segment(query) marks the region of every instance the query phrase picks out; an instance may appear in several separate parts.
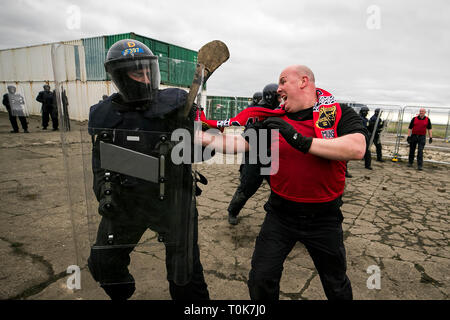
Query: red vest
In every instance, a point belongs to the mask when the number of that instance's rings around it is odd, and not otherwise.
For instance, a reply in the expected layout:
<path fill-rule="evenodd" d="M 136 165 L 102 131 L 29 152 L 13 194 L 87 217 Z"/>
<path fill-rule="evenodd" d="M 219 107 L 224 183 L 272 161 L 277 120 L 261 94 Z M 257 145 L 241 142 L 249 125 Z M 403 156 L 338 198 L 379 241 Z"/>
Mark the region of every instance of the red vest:
<path fill-rule="evenodd" d="M 330 160 L 313 155 L 309 153 L 305 154 L 290 146 L 282 136 L 278 134 L 274 142 L 279 142 L 279 159 L 272 159 L 274 168 L 278 168 L 278 172 L 270 176 L 270 182 L 272 191 L 285 199 L 296 202 L 315 203 L 319 203 L 331 201 L 335 199 L 343 193 L 345 185 L 345 175 L 346 161 L 342 161 Z M 313 120 L 297 121 L 289 119 L 285 114 L 281 118 L 292 125 L 298 132 L 305 136 L 323 138 L 333 138 L 337 137 L 336 130 L 337 123 L 340 118 L 341 112 L 339 104 L 333 104 L 337 107 L 334 110 L 334 115 L 329 113 L 325 115 L 330 122 L 324 126 L 324 120 L 325 106 L 321 106 L 324 112 L 313 113 L 315 118 L 321 121 Z M 321 131 L 323 137 L 317 136 Z"/>
<path fill-rule="evenodd" d="M 422 119 L 419 119 L 419 117 L 417 115 L 414 119 L 412 131 L 412 134 L 417 135 L 426 135 L 426 130 L 428 123 L 428 119 L 426 116 Z"/>

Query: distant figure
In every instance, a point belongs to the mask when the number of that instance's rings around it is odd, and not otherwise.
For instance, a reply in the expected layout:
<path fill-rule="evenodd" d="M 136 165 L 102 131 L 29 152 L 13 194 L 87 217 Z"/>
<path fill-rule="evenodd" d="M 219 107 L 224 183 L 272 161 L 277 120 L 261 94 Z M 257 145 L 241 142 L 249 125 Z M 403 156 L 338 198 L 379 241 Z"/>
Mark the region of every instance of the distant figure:
<path fill-rule="evenodd" d="M 10 133 L 18 133 L 19 129 L 17 121 L 17 116 L 25 133 L 29 133 L 28 129 L 28 125 L 26 117 L 27 115 L 24 104 L 25 104 L 24 99 L 20 94 L 16 94 L 16 87 L 11 85 L 7 87 L 8 93 L 4 94 L 2 103 L 6 108 L 8 112 L 10 121 L 13 129 Z"/>
<path fill-rule="evenodd" d="M 258 106 L 261 101 L 263 97 L 263 93 L 261 92 L 255 92 L 252 98 L 252 102 L 251 103 L 248 107 L 253 107 Z"/>
<path fill-rule="evenodd" d="M 257 192 L 263 181 L 264 177 L 260 174 L 261 170 L 261 164 L 259 163 L 254 164 L 250 162 L 249 152 L 245 152 L 243 155 L 243 161 L 239 168 L 240 176 L 240 183 L 236 190 L 228 207 L 228 221 L 230 225 L 238 225 L 238 215 L 248 200 Z M 262 92 L 255 92 L 252 99 L 253 104 L 247 107 L 262 107 L 270 109 L 275 109 L 279 107 L 281 98 L 277 92 L 278 85 L 274 83 L 270 83 L 264 87 Z M 246 132 L 249 128 L 253 128 L 253 123 L 245 125 L 244 132 Z"/>
<path fill-rule="evenodd" d="M 370 119 L 368 128 L 370 136 L 374 135 L 373 142 L 376 148 L 377 160 L 377 161 L 381 162 L 385 162 L 382 158 L 382 147 L 380 139 L 380 135 L 384 127 L 384 121 L 381 119 L 380 108 L 376 108 L 374 114 Z M 378 124 L 377 122 L 376 124 L 377 120 L 378 118 Z"/>
<path fill-rule="evenodd" d="M 418 166 L 418 170 L 423 170 L 423 150 L 425 146 L 426 142 L 426 133 L 428 130 L 429 139 L 429 143 L 432 144 L 432 126 L 431 122 L 429 118 L 425 116 L 426 112 L 425 108 L 421 108 L 418 116 L 414 117 L 411 121 L 408 129 L 408 133 L 407 142 L 410 144 L 409 159 L 408 167 L 412 167 L 415 155 L 415 149 L 418 144 L 417 162 Z"/>
<path fill-rule="evenodd" d="M 359 112 L 360 117 L 364 127 L 367 129 L 368 129 L 369 125 L 369 120 L 367 119 L 368 111 L 369 113 L 369 108 L 366 106 L 362 106 Z M 369 170 L 372 170 L 371 163 L 371 154 L 370 147 L 371 146 L 367 145 L 366 150 L 366 152 L 364 156 L 365 168 Z"/>
<path fill-rule="evenodd" d="M 42 112 L 42 129 L 46 131 L 49 121 L 50 116 L 52 120 L 53 131 L 58 130 L 58 120 L 57 111 L 54 92 L 50 91 L 50 85 L 43 85 L 44 91 L 40 91 L 36 99 L 38 102 L 42 103 L 41 114 Z"/>

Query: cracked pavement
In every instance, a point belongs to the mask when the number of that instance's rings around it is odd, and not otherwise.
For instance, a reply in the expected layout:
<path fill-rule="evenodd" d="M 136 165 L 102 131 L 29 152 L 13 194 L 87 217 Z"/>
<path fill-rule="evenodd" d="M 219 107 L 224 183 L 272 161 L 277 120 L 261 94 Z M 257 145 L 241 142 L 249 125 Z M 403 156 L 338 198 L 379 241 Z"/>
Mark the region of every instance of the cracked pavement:
<path fill-rule="evenodd" d="M 95 283 L 87 270 L 86 261 L 89 254 L 89 227 L 86 211 L 83 163 L 88 163 L 81 155 L 78 141 L 80 137 L 79 124 L 74 123 L 68 137 L 68 148 L 71 189 L 67 186 L 59 132 L 39 130 L 39 117 L 30 117 L 30 133 L 9 134 L 10 126 L 6 113 L 0 113 L 0 157 L 1 161 L 0 192 L 2 203 L 0 207 L 0 299 L 108 299 L 102 289 Z M 349 170 L 353 177 L 347 180 L 342 210 L 344 217 L 343 227 L 347 254 L 347 273 L 351 281 L 355 299 L 424 299 L 448 300 L 450 293 L 449 209 L 450 205 L 449 166 L 425 163 L 423 172 L 407 167 L 405 162 L 374 162 L 372 171 L 365 170 L 363 161 L 350 161 Z M 210 181 L 198 198 L 199 220 L 199 244 L 205 276 L 212 299 L 249 299 L 247 283 L 254 243 L 264 216 L 263 206 L 270 192 L 266 182 L 249 201 L 239 215 L 239 224 L 235 226 L 228 225 L 226 209 L 239 181 L 237 158 L 231 157 L 233 164 L 224 165 L 203 163 L 197 167 Z M 164 263 L 165 250 L 163 245 L 157 242 L 155 234 L 149 231 L 132 254 L 131 271 L 137 282 L 137 289 L 132 299 L 170 299 Z M 298 243 L 285 261 L 279 299 L 326 299 L 320 281 L 311 259 L 302 244 Z M 70 265 L 79 265 L 81 269 L 81 290 L 67 289 L 69 275 L 65 272 Z M 380 267 L 380 289 L 368 289 L 368 266 Z M 94 205 L 88 201 L 89 213 Z"/>

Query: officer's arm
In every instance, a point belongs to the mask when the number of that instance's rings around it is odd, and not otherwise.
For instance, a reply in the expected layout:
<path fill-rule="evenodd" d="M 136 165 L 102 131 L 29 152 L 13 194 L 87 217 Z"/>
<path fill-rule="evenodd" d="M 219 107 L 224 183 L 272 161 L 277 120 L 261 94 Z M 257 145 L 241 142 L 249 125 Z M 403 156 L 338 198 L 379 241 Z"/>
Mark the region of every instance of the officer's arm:
<path fill-rule="evenodd" d="M 43 97 L 41 96 L 43 96 L 42 92 L 39 92 L 38 96 L 36 98 L 37 101 L 43 103 Z"/>
<path fill-rule="evenodd" d="M 324 158 L 332 160 L 359 160 L 363 158 L 366 150 L 366 140 L 364 135 L 360 133 L 354 133 L 346 135 L 333 139 L 324 139 L 314 138 L 308 153 Z"/>
<path fill-rule="evenodd" d="M 217 152 L 224 153 L 234 154 L 249 151 L 250 147 L 248 143 L 245 138 L 240 135 L 234 135 L 220 134 L 214 135 L 204 131 L 198 133 L 197 139 L 196 143 L 201 143 L 202 146 L 208 147 L 216 150 Z"/>

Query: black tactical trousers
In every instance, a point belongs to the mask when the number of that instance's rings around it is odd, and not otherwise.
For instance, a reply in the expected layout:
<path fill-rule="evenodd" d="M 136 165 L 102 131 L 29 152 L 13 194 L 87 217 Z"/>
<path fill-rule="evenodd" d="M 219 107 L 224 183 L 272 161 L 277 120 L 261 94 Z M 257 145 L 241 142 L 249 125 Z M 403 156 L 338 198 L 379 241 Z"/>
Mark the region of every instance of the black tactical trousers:
<path fill-rule="evenodd" d="M 343 218 L 340 209 L 330 212 L 322 212 L 310 215 L 303 213 L 295 214 L 284 212 L 274 212 L 265 205 L 267 214 L 257 238 L 251 264 L 248 284 L 251 300 L 279 300 L 280 283 L 284 261 L 298 240 L 304 244 L 310 255 L 318 272 L 326 295 L 329 300 L 345 299 L 352 300 L 352 290 L 350 282 L 346 274 L 346 255 L 343 240 L 342 222 Z"/>
<path fill-rule="evenodd" d="M 425 146 L 426 142 L 426 136 L 424 135 L 411 135 L 410 149 L 409 154 L 409 163 L 412 164 L 414 160 L 415 154 L 416 146 L 418 146 L 417 159 L 417 163 L 419 167 L 422 167 L 423 163 L 423 150 Z"/>
<path fill-rule="evenodd" d="M 373 142 L 376 148 L 377 161 L 378 160 L 382 160 L 382 146 L 381 144 L 379 135 L 375 135 L 374 140 Z"/>
<path fill-rule="evenodd" d="M 24 131 L 28 129 L 28 125 L 26 117 L 18 116 L 20 117 L 15 116 L 11 116 L 13 115 L 9 112 L 9 119 L 13 129 L 13 131 L 18 132 L 19 132 L 19 127 L 17 122 L 17 118 L 19 118 L 19 120 Z"/>
<path fill-rule="evenodd" d="M 364 160 L 365 166 L 366 168 L 371 167 L 371 152 L 367 147 L 366 152 L 364 156 Z"/>
<path fill-rule="evenodd" d="M 107 240 L 108 234 L 112 231 L 115 240 L 114 244 L 134 244 L 138 243 L 143 234 L 147 229 L 147 227 L 130 226 L 115 226 L 111 228 L 111 220 L 102 218 L 98 231 L 95 247 L 91 249 L 91 253 L 88 259 L 88 267 L 94 279 L 99 282 L 107 294 L 114 300 L 124 300 L 130 298 L 135 290 L 135 284 L 133 276 L 129 272 L 128 267 L 130 263 L 130 255 L 134 248 L 133 245 L 120 247 L 108 248 Z M 203 269 L 200 260 L 199 248 L 197 242 L 198 236 L 197 217 L 196 215 L 193 242 L 194 240 L 193 253 L 193 275 L 191 281 L 183 286 L 178 285 L 173 281 L 169 279 L 169 289 L 172 299 L 177 300 L 204 300 L 209 299 L 209 294 L 203 274 Z M 166 245 L 166 270 L 172 270 L 171 265 L 173 256 L 170 249 Z"/>
<path fill-rule="evenodd" d="M 240 167 L 240 183 L 233 196 L 228 208 L 228 212 L 233 216 L 237 216 L 242 208 L 243 208 L 248 199 L 254 195 L 261 185 L 263 181 L 263 176 L 261 176 L 261 167 L 257 164 L 253 164 L 243 163 Z"/>
<path fill-rule="evenodd" d="M 48 111 L 44 111 L 43 109 L 42 114 L 42 127 L 47 129 L 49 122 L 51 116 L 53 130 L 54 129 L 58 129 L 59 124 L 58 121 L 58 117 L 57 113 L 53 112 L 52 110 Z"/>

